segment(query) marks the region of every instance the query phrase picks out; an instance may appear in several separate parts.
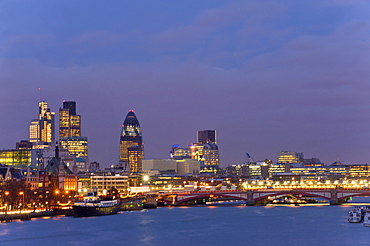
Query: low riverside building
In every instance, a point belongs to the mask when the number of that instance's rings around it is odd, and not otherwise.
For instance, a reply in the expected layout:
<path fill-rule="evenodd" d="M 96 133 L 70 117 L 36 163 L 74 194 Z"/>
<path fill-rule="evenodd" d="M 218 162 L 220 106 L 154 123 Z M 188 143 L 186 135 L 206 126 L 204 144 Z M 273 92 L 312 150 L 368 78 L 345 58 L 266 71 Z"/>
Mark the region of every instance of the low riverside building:
<path fill-rule="evenodd" d="M 143 170 L 144 172 L 157 170 L 162 174 L 176 174 L 180 175 L 195 174 L 199 174 L 200 170 L 200 161 L 193 159 L 172 160 L 170 159 L 153 159 L 149 160 L 143 160 L 142 163 Z"/>
<path fill-rule="evenodd" d="M 82 194 L 96 190 L 100 194 L 106 194 L 109 190 L 113 189 L 117 190 L 121 194 L 126 194 L 129 187 L 128 183 L 129 178 L 127 173 L 118 172 L 110 171 L 98 171 L 91 173 L 80 173 L 78 179 L 78 192 Z"/>

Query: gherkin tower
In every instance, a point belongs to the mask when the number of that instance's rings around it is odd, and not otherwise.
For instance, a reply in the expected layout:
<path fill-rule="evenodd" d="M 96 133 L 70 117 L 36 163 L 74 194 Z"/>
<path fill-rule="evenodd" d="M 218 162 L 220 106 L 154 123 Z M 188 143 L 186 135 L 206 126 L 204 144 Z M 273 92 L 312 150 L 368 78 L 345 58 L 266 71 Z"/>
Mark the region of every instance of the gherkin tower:
<path fill-rule="evenodd" d="M 126 171 L 133 173 L 137 173 L 142 171 L 142 160 L 144 156 L 144 149 L 141 130 L 139 122 L 133 110 L 130 110 L 125 119 L 123 123 L 121 132 L 120 141 L 120 166 Z"/>

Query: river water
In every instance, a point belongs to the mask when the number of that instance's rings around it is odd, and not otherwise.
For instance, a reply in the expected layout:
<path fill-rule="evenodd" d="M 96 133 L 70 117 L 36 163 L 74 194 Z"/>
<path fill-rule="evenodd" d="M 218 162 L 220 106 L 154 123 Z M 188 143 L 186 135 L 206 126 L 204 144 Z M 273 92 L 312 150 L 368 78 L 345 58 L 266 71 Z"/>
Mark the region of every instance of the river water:
<path fill-rule="evenodd" d="M 370 245 L 370 227 L 364 227 L 362 223 L 352 224 L 347 222 L 347 215 L 354 205 L 330 206 L 257 206 L 249 207 L 239 204 L 215 204 L 215 205 L 191 207 L 162 207 L 155 209 L 127 212 L 121 212 L 117 215 L 83 218 L 63 217 L 65 216 L 32 219 L 31 221 L 16 221 L 0 224 L 0 245 L 101 245 L 105 246 L 112 245 L 311 245 Z"/>

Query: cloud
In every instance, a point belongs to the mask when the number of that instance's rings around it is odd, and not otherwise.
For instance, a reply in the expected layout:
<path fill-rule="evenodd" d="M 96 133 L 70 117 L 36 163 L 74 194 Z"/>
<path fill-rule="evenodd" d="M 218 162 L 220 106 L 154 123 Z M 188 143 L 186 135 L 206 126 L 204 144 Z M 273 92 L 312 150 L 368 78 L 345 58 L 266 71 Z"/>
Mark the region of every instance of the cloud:
<path fill-rule="evenodd" d="M 117 43 L 121 41 L 125 38 L 124 35 L 120 34 L 112 33 L 105 31 L 96 31 L 92 32 L 87 32 L 79 34 L 78 36 L 70 40 L 68 43 L 73 45 L 78 44 L 84 44 L 82 45 L 90 44 L 94 46 L 102 47 L 111 45 L 112 44 Z"/>
<path fill-rule="evenodd" d="M 198 44 L 209 40 L 209 36 L 215 33 L 223 33 L 224 35 L 228 35 L 227 28 L 238 29 L 242 26 L 258 25 L 262 22 L 276 18 L 278 18 L 281 13 L 281 6 L 273 1 L 268 1 L 263 3 L 255 1 L 235 1 L 230 4 L 223 7 L 211 9 L 207 9 L 193 19 L 193 22 L 187 25 L 168 29 L 158 33 L 153 36 L 152 41 L 155 45 L 163 45 L 163 48 L 176 47 Z"/>

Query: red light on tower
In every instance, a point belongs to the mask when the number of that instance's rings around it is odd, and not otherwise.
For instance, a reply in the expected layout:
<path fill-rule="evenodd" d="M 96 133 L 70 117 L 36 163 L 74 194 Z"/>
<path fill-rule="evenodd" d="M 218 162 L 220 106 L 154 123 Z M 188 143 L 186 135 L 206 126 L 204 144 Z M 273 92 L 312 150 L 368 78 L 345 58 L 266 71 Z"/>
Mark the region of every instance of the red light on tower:
<path fill-rule="evenodd" d="M 134 110 L 129 110 L 129 112 L 134 112 Z"/>

